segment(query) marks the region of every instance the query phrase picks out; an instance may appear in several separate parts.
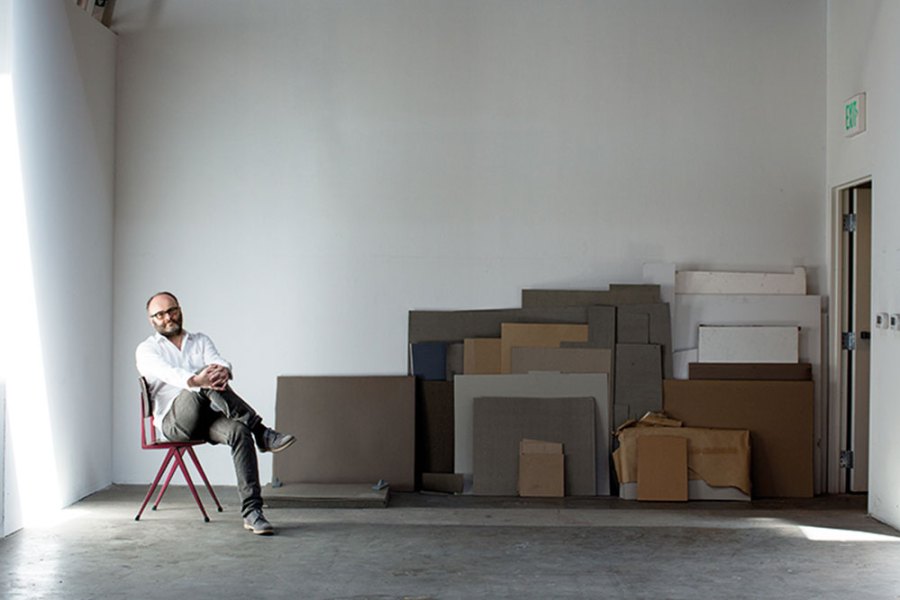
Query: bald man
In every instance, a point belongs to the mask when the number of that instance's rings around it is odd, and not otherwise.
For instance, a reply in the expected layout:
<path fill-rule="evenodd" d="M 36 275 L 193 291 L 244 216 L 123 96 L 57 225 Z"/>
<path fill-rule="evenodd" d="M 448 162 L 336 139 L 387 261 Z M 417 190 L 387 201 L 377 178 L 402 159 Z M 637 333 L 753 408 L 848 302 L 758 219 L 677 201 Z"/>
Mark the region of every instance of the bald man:
<path fill-rule="evenodd" d="M 241 501 L 244 528 L 255 534 L 270 535 L 275 531 L 263 514 L 256 452 L 281 452 L 296 442 L 294 437 L 265 426 L 257 412 L 231 389 L 232 367 L 218 352 L 212 340 L 202 333 L 190 333 L 183 328 L 183 314 L 177 298 L 171 292 L 162 292 L 152 295 L 146 305 L 148 320 L 156 332 L 139 344 L 135 353 L 137 370 L 149 383 L 158 438 L 170 441 L 206 440 L 214 444 L 228 444 L 231 448 Z"/>

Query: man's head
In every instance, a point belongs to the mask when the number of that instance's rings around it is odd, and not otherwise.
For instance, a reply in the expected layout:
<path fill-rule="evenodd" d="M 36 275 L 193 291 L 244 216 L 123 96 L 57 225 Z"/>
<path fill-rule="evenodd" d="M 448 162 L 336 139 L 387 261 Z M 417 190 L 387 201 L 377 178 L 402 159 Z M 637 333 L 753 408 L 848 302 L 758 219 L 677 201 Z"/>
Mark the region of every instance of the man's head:
<path fill-rule="evenodd" d="M 157 332 L 164 336 L 169 338 L 179 336 L 182 332 L 182 328 L 183 318 L 177 298 L 171 292 L 159 292 L 150 297 L 146 305 L 149 322 Z"/>

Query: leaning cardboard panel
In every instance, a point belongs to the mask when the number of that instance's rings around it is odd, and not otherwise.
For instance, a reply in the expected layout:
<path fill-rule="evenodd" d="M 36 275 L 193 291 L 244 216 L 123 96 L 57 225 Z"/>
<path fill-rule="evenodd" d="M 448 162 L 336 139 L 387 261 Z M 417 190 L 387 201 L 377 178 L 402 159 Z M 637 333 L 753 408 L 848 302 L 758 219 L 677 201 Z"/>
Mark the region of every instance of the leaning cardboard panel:
<path fill-rule="evenodd" d="M 673 310 L 673 348 L 685 349 L 698 347 L 699 324 L 734 325 L 796 325 L 800 327 L 800 361 L 811 363 L 815 388 L 815 421 L 814 430 L 815 448 L 814 452 L 816 493 L 824 492 L 826 475 L 825 442 L 828 433 L 825 385 L 827 378 L 823 376 L 822 332 L 826 330 L 823 326 L 822 298 L 818 296 L 784 295 L 736 295 L 676 294 Z"/>
<path fill-rule="evenodd" d="M 592 496 L 596 494 L 596 461 L 594 411 L 594 399 L 587 397 L 578 398 L 502 397 L 479 397 L 474 399 L 473 412 L 473 494 L 511 496 L 517 495 L 518 461 L 521 440 L 525 438 L 562 443 L 565 450 L 565 495 Z"/>
<path fill-rule="evenodd" d="M 279 429 L 292 432 L 300 441 L 302 451 L 274 454 L 273 476 L 282 483 L 352 483 L 388 481 L 394 491 L 410 491 L 414 490 L 415 378 L 403 376 L 372 376 L 368 377 L 279 377 L 277 381 L 276 424 Z"/>
<path fill-rule="evenodd" d="M 748 429 L 752 434 L 752 476 L 754 495 L 758 497 L 812 497 L 813 493 L 813 383 L 808 381 L 727 381 L 667 380 L 664 385 L 664 407 L 667 414 L 691 427 Z"/>
<path fill-rule="evenodd" d="M 649 411 L 659 411 L 662 407 L 662 370 L 661 349 L 660 345 L 628 344 L 616 344 L 616 359 L 615 396 L 614 403 L 616 418 L 639 418 Z M 622 422 L 615 422 L 614 427 L 620 426 Z"/>
<path fill-rule="evenodd" d="M 456 472 L 470 477 L 473 472 L 473 415 L 474 397 L 531 397 L 550 398 L 573 397 L 593 397 L 595 402 L 596 442 L 596 494 L 608 496 L 610 488 L 609 483 L 610 422 L 611 408 L 608 395 L 608 382 L 605 374 L 568 374 L 536 372 L 527 374 L 503 375 L 464 375 L 456 377 L 454 383 L 454 440 L 455 444 L 454 465 Z"/>
<path fill-rule="evenodd" d="M 812 365 L 808 363 L 706 363 L 692 362 L 688 364 L 689 374 L 689 379 L 696 380 L 761 380 L 784 381 L 807 381 L 812 380 Z"/>
<path fill-rule="evenodd" d="M 522 497 L 563 497 L 565 493 L 565 485 L 563 444 L 536 440 L 524 439 L 519 443 L 518 494 Z"/>
<path fill-rule="evenodd" d="M 586 342 L 588 338 L 588 325 L 584 324 L 505 323 L 501 325 L 501 373 L 511 373 L 511 349 L 515 347 L 535 347 L 558 348 L 562 341 Z"/>
<path fill-rule="evenodd" d="M 652 303 L 648 304 L 634 304 L 617 307 L 617 320 L 626 315 L 646 315 L 649 321 L 648 341 L 643 343 L 657 344 L 661 346 L 664 378 L 673 378 L 672 345 L 672 331 L 670 305 L 663 303 Z M 617 343 L 629 343 L 622 339 L 618 339 Z"/>
<path fill-rule="evenodd" d="M 463 344 L 463 374 L 471 375 L 482 374 L 501 374 L 501 338 L 466 338 Z"/>
<path fill-rule="evenodd" d="M 527 308 L 536 308 L 601 305 L 618 305 L 660 302 L 660 287 L 652 284 L 646 285 L 612 285 L 609 290 L 560 290 L 522 289 L 522 307 Z"/>
<path fill-rule="evenodd" d="M 416 310 L 409 311 L 408 330 L 408 343 L 428 341 L 461 341 L 467 338 L 500 338 L 502 322 L 553 323 L 587 323 L 587 309 L 583 307 L 548 307 L 542 308 L 442 311 Z"/>
<path fill-rule="evenodd" d="M 688 439 L 673 436 L 644 436 L 637 439 L 637 460 L 638 464 L 637 481 L 637 499 L 644 501 L 688 501 Z"/>
<path fill-rule="evenodd" d="M 608 398 L 613 398 L 613 386 L 612 369 L 613 361 L 612 350 L 603 348 L 568 348 L 514 347 L 511 351 L 511 373 L 548 372 L 571 373 L 605 373 L 608 377 Z"/>
<path fill-rule="evenodd" d="M 453 407 L 454 397 L 452 381 L 429 381 L 417 380 L 416 385 L 416 471 L 417 475 L 424 473 L 453 473 L 453 455 L 454 449 L 453 432 L 454 426 Z"/>
<path fill-rule="evenodd" d="M 678 271 L 675 276 L 675 292 L 683 294 L 783 294 L 806 295 L 806 271 L 804 267 L 795 267 L 791 273 L 722 272 L 708 271 Z"/>

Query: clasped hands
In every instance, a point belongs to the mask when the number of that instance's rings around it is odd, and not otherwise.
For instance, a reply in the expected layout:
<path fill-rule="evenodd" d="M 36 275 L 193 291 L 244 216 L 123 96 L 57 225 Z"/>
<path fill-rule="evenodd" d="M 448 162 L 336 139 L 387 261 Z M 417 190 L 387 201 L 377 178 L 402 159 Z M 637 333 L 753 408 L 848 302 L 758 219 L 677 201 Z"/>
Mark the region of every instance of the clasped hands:
<path fill-rule="evenodd" d="M 217 364 L 212 364 L 207 366 L 193 377 L 196 387 L 209 388 L 218 391 L 223 391 L 227 386 L 231 375 L 229 370 L 224 366 Z"/>

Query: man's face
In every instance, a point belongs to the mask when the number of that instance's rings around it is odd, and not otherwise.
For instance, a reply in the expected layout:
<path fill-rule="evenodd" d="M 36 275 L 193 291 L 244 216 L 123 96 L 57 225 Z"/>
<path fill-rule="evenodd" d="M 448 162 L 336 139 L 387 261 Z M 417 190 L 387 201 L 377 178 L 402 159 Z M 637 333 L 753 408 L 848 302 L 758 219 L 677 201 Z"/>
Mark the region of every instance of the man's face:
<path fill-rule="evenodd" d="M 151 324 L 157 332 L 166 337 L 170 338 L 181 334 L 183 318 L 180 308 L 172 297 L 164 294 L 157 296 L 152 299 L 148 307 L 148 316 Z"/>

